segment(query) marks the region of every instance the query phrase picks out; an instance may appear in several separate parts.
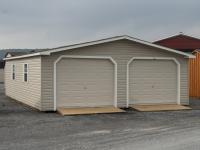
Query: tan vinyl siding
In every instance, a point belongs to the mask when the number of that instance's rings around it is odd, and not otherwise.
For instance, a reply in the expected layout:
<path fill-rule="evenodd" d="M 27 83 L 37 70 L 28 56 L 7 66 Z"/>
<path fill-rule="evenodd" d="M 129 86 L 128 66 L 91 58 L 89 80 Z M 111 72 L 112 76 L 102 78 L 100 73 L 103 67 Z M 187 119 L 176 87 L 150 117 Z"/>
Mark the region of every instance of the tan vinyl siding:
<path fill-rule="evenodd" d="M 41 57 L 32 57 L 30 58 L 22 59 L 6 61 L 5 70 L 5 89 L 6 95 L 20 102 L 24 103 L 40 110 L 41 110 Z M 23 68 L 24 64 L 28 64 L 28 82 L 24 82 L 24 78 L 23 74 L 24 72 Z M 15 80 L 12 80 L 12 65 L 15 64 L 16 68 L 16 73 Z"/>
<path fill-rule="evenodd" d="M 180 96 L 181 100 L 181 104 L 188 105 L 189 105 L 189 59 L 185 59 L 185 61 L 181 61 L 180 64 L 181 62 L 181 83 L 180 87 L 181 97 Z"/>
<path fill-rule="evenodd" d="M 51 56 L 42 56 L 42 110 L 53 110 L 53 66 L 54 62 L 59 56 L 64 55 L 74 55 L 97 56 L 110 56 L 117 62 L 118 68 L 118 79 L 117 83 L 118 85 L 117 89 L 118 105 L 120 107 L 126 107 L 126 76 L 127 68 L 126 66 L 128 61 L 133 57 L 174 57 L 180 62 L 181 66 L 181 91 L 181 95 L 180 99 L 182 104 L 189 104 L 188 87 L 188 59 L 187 59 L 180 55 L 162 50 L 139 44 L 126 40 L 118 41 L 107 43 L 81 48 L 51 54 Z"/>

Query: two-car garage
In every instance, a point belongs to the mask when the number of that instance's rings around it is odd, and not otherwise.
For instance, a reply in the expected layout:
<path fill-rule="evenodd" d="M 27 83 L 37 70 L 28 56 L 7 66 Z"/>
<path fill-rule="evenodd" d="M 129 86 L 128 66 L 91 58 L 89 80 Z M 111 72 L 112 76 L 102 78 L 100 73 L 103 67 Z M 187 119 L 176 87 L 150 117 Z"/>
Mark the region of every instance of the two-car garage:
<path fill-rule="evenodd" d="M 115 97 L 116 93 L 115 88 L 117 85 L 115 81 L 116 74 L 115 74 L 117 67 L 114 66 L 117 65 L 108 58 L 107 59 L 91 57 L 82 57 L 64 56 L 66 57 L 59 58 L 59 60 L 56 64 L 56 83 L 57 107 L 90 107 L 117 106 L 117 103 Z M 179 103 L 178 98 L 178 83 L 179 65 L 172 59 L 154 59 L 136 58 L 132 59 L 128 66 L 127 86 L 129 90 L 128 95 L 127 103 L 131 104 L 175 104 Z"/>
<path fill-rule="evenodd" d="M 26 104 L 36 108 L 42 111 L 55 111 L 61 107 L 71 108 L 90 107 L 103 107 L 107 106 L 116 107 L 128 107 L 135 104 L 178 104 L 189 105 L 188 82 L 188 58 L 193 58 L 194 56 L 189 54 L 160 46 L 141 40 L 126 36 L 120 36 L 111 38 L 67 46 L 48 50 L 43 52 L 15 57 L 6 58 L 6 62 L 5 73 L 6 77 L 5 82 L 6 95 Z M 21 64 L 27 64 L 28 68 L 28 82 L 25 83 L 22 78 L 24 74 Z M 15 79 L 12 79 L 14 65 L 16 69 Z"/>

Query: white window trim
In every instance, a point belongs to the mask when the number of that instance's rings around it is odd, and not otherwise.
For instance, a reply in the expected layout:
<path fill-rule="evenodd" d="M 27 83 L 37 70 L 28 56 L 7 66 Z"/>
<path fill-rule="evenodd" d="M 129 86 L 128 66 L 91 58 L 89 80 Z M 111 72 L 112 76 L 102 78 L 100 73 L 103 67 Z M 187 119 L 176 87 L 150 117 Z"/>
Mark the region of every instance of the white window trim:
<path fill-rule="evenodd" d="M 72 55 L 61 55 L 61 56 L 57 58 L 54 62 L 54 111 L 56 111 L 57 107 L 57 95 L 56 88 L 57 90 L 56 84 L 57 80 L 57 76 L 56 72 L 57 68 L 57 64 L 61 59 L 66 58 L 75 58 L 79 59 L 77 58 L 82 59 L 103 59 L 110 60 L 114 65 L 114 107 L 117 107 L 117 64 L 115 60 L 111 57 L 107 56 L 88 56 Z"/>
<path fill-rule="evenodd" d="M 16 64 L 12 64 L 11 67 L 11 80 L 14 80 L 12 81 L 16 80 Z M 13 72 L 14 74 L 13 70 L 13 66 L 15 66 L 15 79 L 13 79 Z"/>
<path fill-rule="evenodd" d="M 29 80 L 28 75 L 29 77 L 29 64 L 28 63 L 24 63 L 23 66 L 23 82 L 27 83 Z M 27 66 L 27 80 L 26 82 L 24 76 L 25 78 L 24 74 L 25 76 L 25 70 L 24 72 L 25 66 L 26 64 Z"/>
<path fill-rule="evenodd" d="M 127 94 L 126 92 L 127 99 L 127 104 L 126 106 L 128 109 L 129 105 L 129 100 L 130 102 L 129 95 L 130 90 L 129 87 L 130 87 L 129 84 L 129 68 L 131 67 L 129 67 L 131 63 L 135 60 L 171 60 L 175 62 L 177 66 L 177 104 L 178 104 L 182 103 L 180 101 L 180 65 L 179 61 L 175 58 L 171 57 L 134 57 L 130 59 L 127 64 L 127 80 L 126 78 L 127 84 Z"/>

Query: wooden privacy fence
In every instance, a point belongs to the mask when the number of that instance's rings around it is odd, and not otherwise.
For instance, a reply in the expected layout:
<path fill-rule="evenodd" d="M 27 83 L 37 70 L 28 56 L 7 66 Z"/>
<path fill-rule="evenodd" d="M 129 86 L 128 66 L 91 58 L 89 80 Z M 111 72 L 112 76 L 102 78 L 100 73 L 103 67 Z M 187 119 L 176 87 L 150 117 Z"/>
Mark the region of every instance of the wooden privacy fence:
<path fill-rule="evenodd" d="M 197 57 L 194 59 L 190 59 L 189 62 L 189 77 L 190 75 L 189 80 L 190 78 L 189 83 L 189 96 L 192 97 L 200 97 L 200 51 L 198 50 L 196 50 L 196 52 L 195 50 L 193 54 Z"/>

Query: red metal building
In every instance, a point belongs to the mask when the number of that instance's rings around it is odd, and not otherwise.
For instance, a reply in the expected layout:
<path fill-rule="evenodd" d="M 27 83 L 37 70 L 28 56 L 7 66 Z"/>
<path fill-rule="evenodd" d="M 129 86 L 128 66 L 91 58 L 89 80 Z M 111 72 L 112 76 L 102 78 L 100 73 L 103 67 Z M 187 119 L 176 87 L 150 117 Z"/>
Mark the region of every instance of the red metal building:
<path fill-rule="evenodd" d="M 182 33 L 179 34 L 171 37 L 170 37 L 157 41 L 154 42 L 154 44 L 162 45 L 163 46 L 178 50 L 185 52 L 192 52 L 197 49 L 200 49 L 200 39 L 186 35 Z"/>

